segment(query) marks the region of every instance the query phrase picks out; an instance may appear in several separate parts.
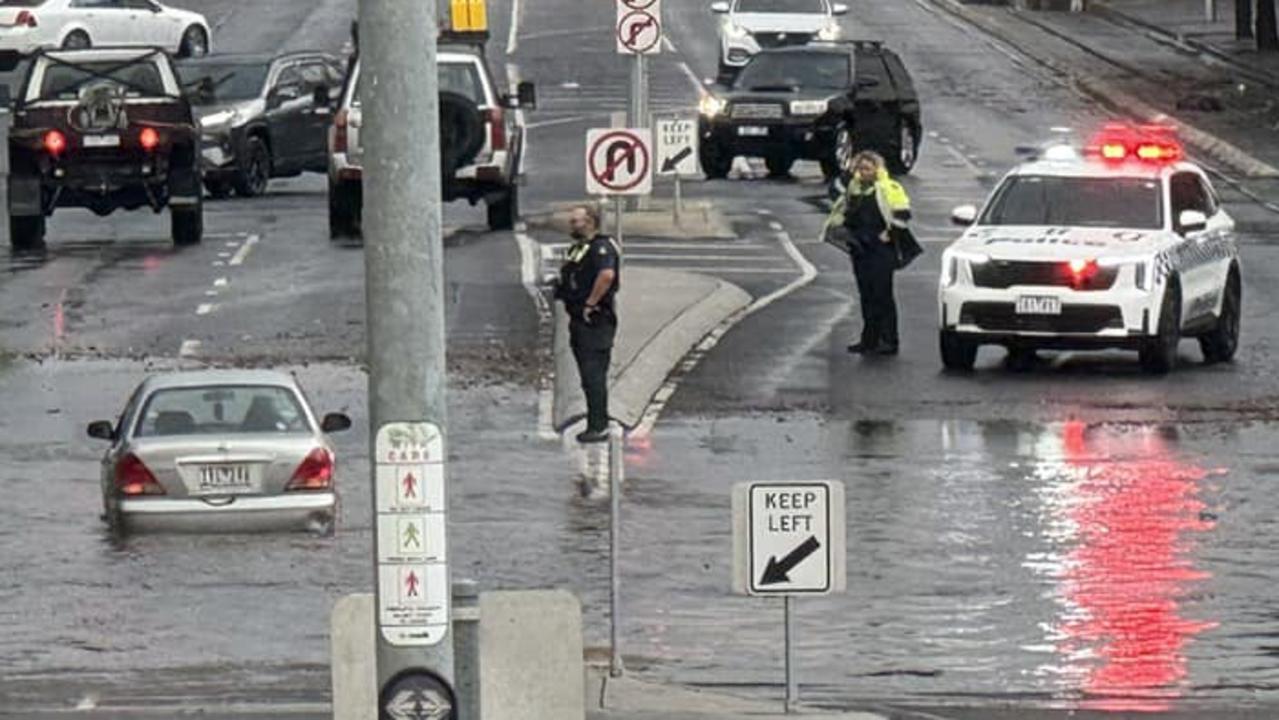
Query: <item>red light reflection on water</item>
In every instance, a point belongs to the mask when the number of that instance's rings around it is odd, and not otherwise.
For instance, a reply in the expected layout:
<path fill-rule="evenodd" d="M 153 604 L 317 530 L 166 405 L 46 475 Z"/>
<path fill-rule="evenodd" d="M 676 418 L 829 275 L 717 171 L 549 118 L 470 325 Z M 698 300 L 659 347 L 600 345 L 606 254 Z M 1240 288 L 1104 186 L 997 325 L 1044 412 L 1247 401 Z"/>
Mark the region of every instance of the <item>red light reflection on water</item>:
<path fill-rule="evenodd" d="M 1102 710 L 1159 711 L 1168 709 L 1187 673 L 1184 649 L 1193 636 L 1216 625 L 1182 618 L 1178 604 L 1193 584 L 1211 576 L 1193 567 L 1191 534 L 1211 530 L 1213 524 L 1200 518 L 1205 505 L 1198 497 L 1199 483 L 1210 473 L 1178 460 L 1159 433 L 1089 433 L 1083 423 L 1066 423 L 1062 440 L 1067 465 L 1075 478 L 1064 514 L 1075 527 L 1076 545 L 1066 556 L 1061 579 L 1061 598 L 1074 610 L 1059 630 L 1067 638 L 1058 649 L 1071 657 L 1085 649 L 1089 658 L 1081 670 L 1081 690 L 1089 696 L 1083 707 Z"/>

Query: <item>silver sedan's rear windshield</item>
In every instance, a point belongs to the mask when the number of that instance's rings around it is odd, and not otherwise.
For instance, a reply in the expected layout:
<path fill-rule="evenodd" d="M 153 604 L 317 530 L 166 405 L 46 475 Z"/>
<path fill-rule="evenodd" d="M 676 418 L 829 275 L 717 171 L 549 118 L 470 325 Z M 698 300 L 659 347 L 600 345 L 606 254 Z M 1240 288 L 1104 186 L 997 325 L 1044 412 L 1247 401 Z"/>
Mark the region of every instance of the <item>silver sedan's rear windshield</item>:
<path fill-rule="evenodd" d="M 1146 178 L 1116 177 L 1070 177 L 1026 175 L 1009 177 L 997 191 L 994 199 L 980 221 L 985 225 L 1051 225 L 1155 230 L 1163 227 L 1162 193 L 1159 181 Z"/>
<path fill-rule="evenodd" d="M 291 389 L 279 386 L 223 385 L 158 390 L 148 397 L 134 433 L 134 437 L 158 437 L 183 435 L 266 434 L 291 434 L 312 433 L 311 425 L 296 394 Z"/>

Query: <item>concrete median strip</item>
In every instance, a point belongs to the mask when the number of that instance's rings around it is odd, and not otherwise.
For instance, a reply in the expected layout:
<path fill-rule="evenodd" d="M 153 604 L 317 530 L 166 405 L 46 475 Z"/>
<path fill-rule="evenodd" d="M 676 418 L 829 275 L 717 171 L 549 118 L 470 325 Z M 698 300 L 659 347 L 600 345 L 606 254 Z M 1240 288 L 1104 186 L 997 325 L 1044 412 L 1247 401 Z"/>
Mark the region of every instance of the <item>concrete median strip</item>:
<path fill-rule="evenodd" d="M 956 0 L 915 0 L 922 5 L 936 7 L 954 16 L 1016 50 L 1061 78 L 1067 80 L 1071 86 L 1110 109 L 1144 122 L 1173 126 L 1188 145 L 1196 148 L 1209 158 L 1251 178 L 1279 178 L 1279 169 L 1261 160 L 1223 139 L 1179 120 L 1105 81 L 1099 80 L 1066 66 L 1061 60 L 1047 58 L 1047 53 L 1036 53 L 1029 42 L 1006 24 L 1003 19 L 1052 35 L 1040 23 L 1007 10 L 992 10 L 972 8 Z"/>
<path fill-rule="evenodd" d="M 640 422 L 649 403 L 672 370 L 693 347 L 725 320 L 750 304 L 751 298 L 744 290 L 728 282 L 699 274 L 646 268 L 625 269 L 618 299 L 619 329 L 610 370 L 610 414 L 625 426 L 634 427 Z M 561 305 L 557 305 L 554 346 L 555 358 L 555 383 L 553 423 L 556 430 L 561 431 L 585 414 L 585 404 L 580 387 L 580 380 L 569 344 L 567 318 Z"/>

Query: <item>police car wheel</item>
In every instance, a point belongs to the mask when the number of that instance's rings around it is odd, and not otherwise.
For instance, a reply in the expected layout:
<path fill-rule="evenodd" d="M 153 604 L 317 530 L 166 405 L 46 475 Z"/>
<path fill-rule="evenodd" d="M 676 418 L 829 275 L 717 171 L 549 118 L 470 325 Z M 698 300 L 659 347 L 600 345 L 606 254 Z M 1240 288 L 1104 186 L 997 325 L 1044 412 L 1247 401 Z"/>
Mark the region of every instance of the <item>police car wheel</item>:
<path fill-rule="evenodd" d="M 1241 310 L 1241 285 L 1237 272 L 1232 269 L 1223 295 L 1221 312 L 1216 325 L 1209 333 L 1199 338 L 1201 351 L 1207 363 L 1229 362 L 1237 351 L 1240 332 Z"/>
<path fill-rule="evenodd" d="M 1181 307 L 1179 286 L 1173 284 L 1166 290 L 1162 304 L 1157 335 L 1146 340 L 1139 353 L 1140 364 L 1148 374 L 1166 374 L 1175 367 L 1177 359 L 1177 349 L 1180 341 Z"/>
<path fill-rule="evenodd" d="M 883 153 L 888 170 L 894 175 L 903 175 L 909 173 L 916 163 L 917 157 L 918 140 L 914 128 L 906 120 L 900 120 L 896 134 L 891 142 L 885 144 Z"/>
<path fill-rule="evenodd" d="M 978 344 L 967 339 L 952 331 L 942 330 L 940 334 L 939 345 L 943 365 L 947 370 L 962 371 L 970 371 L 974 366 L 978 350 Z"/>

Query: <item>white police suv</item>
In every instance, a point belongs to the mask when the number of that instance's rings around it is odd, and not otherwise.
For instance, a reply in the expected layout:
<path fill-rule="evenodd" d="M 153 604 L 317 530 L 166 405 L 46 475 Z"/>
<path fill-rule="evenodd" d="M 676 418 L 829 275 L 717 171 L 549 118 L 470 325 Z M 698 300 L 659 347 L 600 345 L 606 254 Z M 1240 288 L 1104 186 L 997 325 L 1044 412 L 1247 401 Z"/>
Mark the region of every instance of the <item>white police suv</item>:
<path fill-rule="evenodd" d="M 1015 354 L 1041 349 L 1136 349 L 1145 371 L 1162 374 L 1174 367 L 1181 338 L 1196 337 L 1207 363 L 1231 360 L 1239 344 L 1242 288 L 1233 220 L 1224 210 L 1204 170 L 1184 159 L 1184 151 L 1171 132 L 1160 128 L 1108 125 L 1082 149 L 1065 143 L 1044 148 L 1039 156 L 1007 173 L 980 212 L 974 205 L 955 208 L 952 220 L 969 228 L 943 253 L 939 292 L 941 360 L 947 369 L 972 369 L 980 344 L 1002 345 Z"/>

